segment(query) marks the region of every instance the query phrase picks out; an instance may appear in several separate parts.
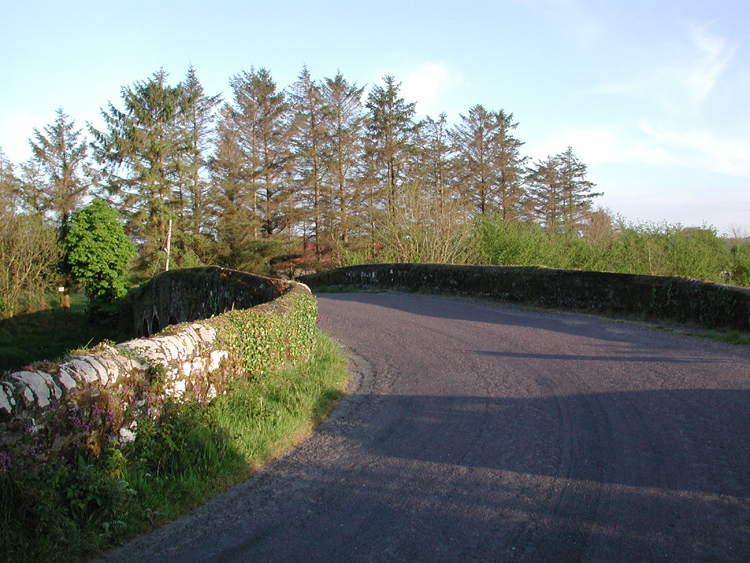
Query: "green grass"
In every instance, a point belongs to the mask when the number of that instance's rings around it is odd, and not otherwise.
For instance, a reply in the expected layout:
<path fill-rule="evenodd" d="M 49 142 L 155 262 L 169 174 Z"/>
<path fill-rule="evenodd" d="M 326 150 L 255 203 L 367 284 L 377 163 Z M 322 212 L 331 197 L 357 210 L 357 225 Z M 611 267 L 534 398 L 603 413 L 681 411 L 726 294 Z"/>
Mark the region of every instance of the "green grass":
<path fill-rule="evenodd" d="M 96 457 L 82 457 L 72 463 L 59 460 L 49 463 L 36 475 L 14 471 L 0 455 L 0 562 L 64 562 L 77 561 L 175 518 L 243 479 L 303 439 L 326 417 L 345 391 L 347 376 L 345 360 L 334 342 L 318 330 L 314 355 L 309 361 L 272 373 L 254 381 L 243 381 L 207 405 L 170 405 L 157 424 L 147 419 L 139 421 L 137 441 L 122 449 L 111 449 Z"/>
<path fill-rule="evenodd" d="M 738 331 L 723 332 L 705 331 L 699 332 L 685 332 L 684 334 L 690 336 L 738 345 L 750 345 L 750 334 Z"/>
<path fill-rule="evenodd" d="M 84 294 L 72 294 L 71 299 L 71 309 L 67 311 L 61 310 L 56 305 L 50 309 L 0 320 L 0 372 L 17 370 L 36 361 L 59 359 L 70 351 L 93 346 L 105 340 L 121 342 L 132 337 L 132 333 L 124 328 L 116 321 L 91 321 L 85 311 L 88 305 L 88 300 Z"/>

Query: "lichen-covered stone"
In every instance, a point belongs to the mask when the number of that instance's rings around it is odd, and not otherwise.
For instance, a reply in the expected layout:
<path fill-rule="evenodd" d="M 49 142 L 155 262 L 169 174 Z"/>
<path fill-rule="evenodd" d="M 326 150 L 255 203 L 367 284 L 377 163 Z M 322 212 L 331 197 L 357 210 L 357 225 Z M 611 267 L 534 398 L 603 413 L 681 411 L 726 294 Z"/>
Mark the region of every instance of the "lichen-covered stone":
<path fill-rule="evenodd" d="M 13 406 L 15 405 L 15 401 L 13 397 L 12 392 L 4 386 L 0 386 L 0 409 L 4 410 L 6 413 L 11 414 L 13 410 Z"/>

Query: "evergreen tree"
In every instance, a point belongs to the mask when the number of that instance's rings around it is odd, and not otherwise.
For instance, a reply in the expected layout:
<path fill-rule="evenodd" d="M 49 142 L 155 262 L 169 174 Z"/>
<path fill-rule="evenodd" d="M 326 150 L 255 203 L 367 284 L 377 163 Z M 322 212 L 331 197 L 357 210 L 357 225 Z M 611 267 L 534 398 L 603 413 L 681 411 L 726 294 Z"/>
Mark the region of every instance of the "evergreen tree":
<path fill-rule="evenodd" d="M 227 267 L 240 268 L 243 261 L 243 255 L 250 239 L 257 235 L 259 224 L 257 214 L 257 205 L 253 169 L 247 164 L 247 155 L 243 148 L 240 130 L 235 113 L 231 106 L 225 105 L 221 108 L 216 133 L 216 146 L 211 163 L 212 193 L 211 202 L 216 215 L 214 229 L 216 241 L 219 245 L 218 253 L 220 262 Z"/>
<path fill-rule="evenodd" d="M 445 113 L 441 113 L 437 121 L 428 116 L 424 121 L 420 141 L 423 147 L 422 156 L 426 182 L 429 187 L 435 220 L 440 223 L 446 220 L 446 213 L 451 206 L 453 182 L 453 169 L 452 160 L 453 150 L 448 132 L 447 117 Z"/>
<path fill-rule="evenodd" d="M 591 210 L 593 198 L 603 194 L 590 191 L 594 184 L 586 179 L 586 166 L 578 160 L 572 152 L 572 148 L 568 147 L 566 151 L 553 157 L 549 156 L 544 160 L 538 161 L 528 172 L 527 179 L 529 209 L 533 217 L 541 222 L 546 229 L 555 232 L 579 233 L 585 221 L 586 215 Z"/>
<path fill-rule="evenodd" d="M 400 85 L 391 74 L 383 77 L 384 86 L 375 86 L 368 96 L 366 106 L 368 110 L 366 147 L 370 157 L 372 179 L 381 189 L 384 194 L 383 198 L 388 215 L 393 215 L 398 204 L 399 193 L 403 184 L 408 180 L 407 172 L 411 158 L 415 155 L 417 148 L 414 143 L 414 137 L 418 126 L 414 121 L 416 102 L 407 103 L 399 95 Z"/>
<path fill-rule="evenodd" d="M 332 228 L 337 232 L 337 238 L 343 242 L 348 242 L 351 229 L 355 227 L 353 220 L 360 206 L 361 195 L 357 183 L 361 176 L 362 137 L 364 116 L 362 104 L 363 87 L 359 88 L 354 84 L 349 84 L 339 71 L 334 78 L 326 78 L 322 90 L 323 97 L 329 110 L 327 114 L 330 146 L 329 167 L 333 191 L 332 197 L 337 209 L 336 223 Z"/>
<path fill-rule="evenodd" d="M 122 97 L 125 107 L 123 112 L 110 103 L 107 111 L 101 110 L 107 130 L 101 131 L 91 128 L 95 158 L 101 166 L 110 200 L 116 204 L 127 218 L 127 228 L 140 247 L 141 269 L 150 272 L 155 266 L 166 243 L 169 220 L 176 219 L 180 201 L 180 163 L 186 147 L 191 145 L 182 123 L 181 110 L 184 97 L 182 85 L 170 86 L 167 82 L 167 72 L 160 70 L 147 80 L 122 89 Z"/>
<path fill-rule="evenodd" d="M 323 96 L 320 85 L 312 79 L 307 67 L 304 67 L 297 81 L 291 86 L 290 102 L 294 115 L 294 124 L 291 137 L 292 146 L 294 151 L 296 179 L 300 186 L 305 205 L 312 210 L 313 230 L 315 241 L 316 253 L 320 252 L 323 229 L 323 213 L 328 210 L 329 193 L 325 190 L 324 177 L 328 161 L 327 150 L 330 133 L 327 128 L 329 108 Z"/>
<path fill-rule="evenodd" d="M 457 151 L 460 164 L 460 176 L 465 183 L 465 188 L 470 199 L 474 201 L 478 212 L 483 215 L 498 212 L 504 220 L 517 218 L 520 211 L 519 206 L 522 199 L 521 176 L 524 161 L 519 150 L 522 143 L 509 133 L 518 125 L 512 122 L 512 116 L 501 110 L 497 112 L 486 110 L 481 104 L 470 108 L 468 116 L 461 115 L 461 122 L 452 131 L 452 137 Z"/>
<path fill-rule="evenodd" d="M 182 84 L 181 125 L 185 130 L 185 137 L 188 143 L 181 155 L 181 186 L 179 197 L 181 203 L 179 211 L 181 221 L 186 233 L 193 237 L 194 250 L 200 251 L 200 239 L 204 239 L 210 230 L 210 209 L 207 196 L 210 184 L 208 173 L 208 154 L 211 148 L 212 137 L 216 120 L 216 109 L 220 102 L 220 95 L 207 96 L 196 74 L 194 67 L 191 65 Z"/>
<path fill-rule="evenodd" d="M 81 138 L 81 130 L 75 130 L 75 121 L 71 121 L 60 107 L 54 124 L 46 126 L 42 132 L 34 128 L 34 140 L 29 141 L 33 154 L 32 159 L 33 163 L 29 170 L 36 176 L 35 183 L 41 181 L 35 186 L 27 185 L 27 193 L 31 190 L 37 192 L 28 199 L 34 202 L 33 206 L 40 210 L 52 213 L 60 230 L 61 239 L 65 237 L 72 212 L 80 205 L 87 193 L 90 185 L 84 173 L 84 166 L 87 156 L 87 148 L 85 139 Z"/>
<path fill-rule="evenodd" d="M 497 133 L 495 137 L 494 160 L 496 171 L 496 197 L 502 220 L 518 220 L 523 212 L 522 203 L 525 197 L 523 178 L 527 157 L 520 156 L 520 147 L 524 144 L 510 133 L 517 128 L 518 123 L 513 122 L 513 115 L 500 110 L 494 114 L 497 126 Z"/>
<path fill-rule="evenodd" d="M 232 78 L 230 84 L 234 92 L 234 117 L 240 133 L 241 145 L 245 158 L 244 168 L 252 180 L 254 201 L 253 208 L 259 211 L 262 232 L 267 236 L 272 236 L 291 226 L 289 219 L 291 203 L 291 194 L 288 175 L 291 156 L 289 138 L 290 134 L 289 111 L 284 93 L 278 90 L 268 70 L 262 68 L 257 71 L 251 68 L 250 72 L 244 72 Z"/>
<path fill-rule="evenodd" d="M 577 233 L 584 221 L 586 215 L 591 211 L 594 198 L 603 195 L 603 192 L 595 193 L 591 191 L 595 184 L 586 179 L 587 167 L 574 154 L 571 146 L 566 151 L 557 156 L 563 202 L 564 206 L 563 215 L 563 222 L 565 230 L 572 233 Z"/>

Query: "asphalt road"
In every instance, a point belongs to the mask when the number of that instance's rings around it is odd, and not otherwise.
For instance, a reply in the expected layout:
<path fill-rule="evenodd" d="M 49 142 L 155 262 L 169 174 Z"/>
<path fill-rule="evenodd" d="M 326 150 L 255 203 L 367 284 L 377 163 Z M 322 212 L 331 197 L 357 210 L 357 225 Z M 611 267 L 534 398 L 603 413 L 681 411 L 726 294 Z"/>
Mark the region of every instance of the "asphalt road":
<path fill-rule="evenodd" d="M 578 314 L 531 311 L 478 301 L 393 293 L 319 295 L 320 325 L 349 350 L 355 372 L 349 392 L 332 416 L 309 440 L 253 477 L 177 522 L 105 555 L 100 561 L 216 562 L 537 561 L 563 562 L 750 561 L 750 349 Z"/>

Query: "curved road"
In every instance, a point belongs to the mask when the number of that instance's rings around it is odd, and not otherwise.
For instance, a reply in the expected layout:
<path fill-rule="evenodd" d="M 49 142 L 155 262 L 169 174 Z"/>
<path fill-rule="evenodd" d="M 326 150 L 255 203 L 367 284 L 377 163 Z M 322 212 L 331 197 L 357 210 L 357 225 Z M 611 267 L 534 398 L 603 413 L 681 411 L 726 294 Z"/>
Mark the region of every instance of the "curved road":
<path fill-rule="evenodd" d="M 319 295 L 321 326 L 349 349 L 356 372 L 348 394 L 329 420 L 306 442 L 252 478 L 171 525 L 107 554 L 100 561 L 218 562 L 501 561 L 711 562 L 750 561 L 750 349 L 697 339 L 630 324 L 574 314 L 529 311 L 499 304 L 441 297 L 386 293 Z"/>

